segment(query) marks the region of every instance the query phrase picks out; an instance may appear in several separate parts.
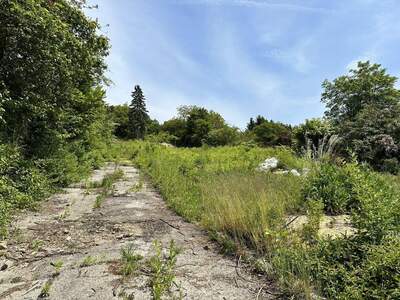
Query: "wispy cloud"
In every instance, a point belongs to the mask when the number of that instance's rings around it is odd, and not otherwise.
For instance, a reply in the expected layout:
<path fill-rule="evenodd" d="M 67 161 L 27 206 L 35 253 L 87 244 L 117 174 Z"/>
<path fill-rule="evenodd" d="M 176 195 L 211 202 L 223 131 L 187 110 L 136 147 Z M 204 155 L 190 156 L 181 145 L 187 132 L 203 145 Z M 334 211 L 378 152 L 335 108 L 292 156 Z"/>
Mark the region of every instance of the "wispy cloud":
<path fill-rule="evenodd" d="M 230 123 L 243 127 L 251 116 L 262 114 L 269 118 L 295 124 L 307 118 L 320 116 L 324 107 L 319 101 L 320 85 L 324 78 L 332 79 L 342 74 L 358 60 L 370 59 L 383 64 L 392 73 L 400 69 L 400 63 L 397 58 L 400 39 L 400 5 L 394 0 L 369 1 L 357 0 L 342 1 L 294 0 L 153 0 L 119 0 L 118 5 L 108 0 L 93 0 L 100 5 L 100 10 L 95 13 L 103 24 L 111 24 L 106 30 L 113 46 L 108 62 L 110 70 L 109 75 L 116 85 L 109 87 L 107 99 L 111 103 L 122 103 L 130 100 L 130 94 L 134 84 L 141 84 L 144 90 L 151 116 L 163 121 L 175 115 L 177 106 L 185 104 L 195 104 L 220 112 Z"/>
<path fill-rule="evenodd" d="M 199 5 L 205 5 L 222 6 L 220 5 L 229 6 L 237 6 L 258 8 L 262 7 L 267 8 L 282 9 L 287 10 L 309 12 L 316 13 L 330 13 L 333 11 L 322 7 L 316 7 L 296 4 L 294 3 L 279 1 L 257 0 L 174 0 L 174 3 L 184 4 Z"/>

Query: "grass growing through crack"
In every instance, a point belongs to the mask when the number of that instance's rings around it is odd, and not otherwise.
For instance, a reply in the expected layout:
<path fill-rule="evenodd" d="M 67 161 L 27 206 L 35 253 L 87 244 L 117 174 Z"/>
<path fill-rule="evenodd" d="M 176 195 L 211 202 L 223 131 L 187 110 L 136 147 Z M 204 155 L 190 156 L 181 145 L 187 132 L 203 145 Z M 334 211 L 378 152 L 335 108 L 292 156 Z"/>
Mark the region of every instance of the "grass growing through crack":
<path fill-rule="evenodd" d="M 161 300 L 164 295 L 169 292 L 175 279 L 174 269 L 177 261 L 177 257 L 180 252 L 180 250 L 172 239 L 167 250 L 164 254 L 162 243 L 156 240 L 153 243 L 154 255 L 141 264 L 143 257 L 135 252 L 133 244 L 129 244 L 121 249 L 121 263 L 119 273 L 125 277 L 127 277 L 138 274 L 141 271 L 146 275 L 151 277 L 148 283 L 151 289 L 153 300 Z M 119 295 L 125 299 L 132 299 L 123 292 Z M 179 288 L 179 297 L 173 297 L 173 299 L 182 299 L 183 297 Z"/>
<path fill-rule="evenodd" d="M 154 247 L 155 255 L 148 260 L 148 267 L 150 268 L 151 276 L 149 283 L 152 290 L 152 295 L 154 300 L 160 300 L 163 295 L 170 290 L 171 286 L 174 281 L 175 277 L 174 270 L 180 249 L 176 246 L 174 241 L 172 240 L 169 246 L 167 255 L 164 255 L 162 249 L 162 244 L 158 241 L 154 241 Z"/>
<path fill-rule="evenodd" d="M 62 268 L 64 263 L 62 262 L 64 261 L 59 260 L 54 262 L 53 262 L 50 264 L 54 267 L 55 271 L 54 276 L 58 276 L 60 274 L 61 268 Z"/>
<path fill-rule="evenodd" d="M 103 203 L 106 198 L 106 194 L 101 193 L 100 195 L 97 195 L 94 203 L 93 208 L 97 209 L 101 207 Z"/>
<path fill-rule="evenodd" d="M 112 193 L 114 183 L 123 178 L 124 174 L 122 170 L 120 169 L 116 169 L 113 173 L 109 174 L 106 175 L 100 183 L 94 182 L 96 183 L 92 183 L 91 187 L 94 188 L 101 188 L 101 191 L 99 195 L 97 195 L 93 208 L 97 209 L 101 207 L 106 197 Z"/>
<path fill-rule="evenodd" d="M 51 281 L 47 281 L 43 286 L 40 293 L 38 297 L 38 299 L 48 298 L 50 295 L 50 290 L 52 283 Z"/>
<path fill-rule="evenodd" d="M 121 249 L 121 264 L 122 262 L 121 270 L 121 274 L 126 277 L 128 277 L 135 274 L 139 267 L 139 262 L 144 258 L 140 255 L 135 253 L 133 244 L 129 244 Z"/>
<path fill-rule="evenodd" d="M 34 240 L 33 240 L 30 246 L 30 248 L 34 251 L 38 251 L 40 248 L 41 247 L 44 245 L 44 241 L 36 239 Z"/>
<path fill-rule="evenodd" d="M 86 267 L 91 266 L 97 263 L 97 258 L 93 256 L 89 255 L 87 256 L 86 256 L 79 266 L 82 267 Z"/>

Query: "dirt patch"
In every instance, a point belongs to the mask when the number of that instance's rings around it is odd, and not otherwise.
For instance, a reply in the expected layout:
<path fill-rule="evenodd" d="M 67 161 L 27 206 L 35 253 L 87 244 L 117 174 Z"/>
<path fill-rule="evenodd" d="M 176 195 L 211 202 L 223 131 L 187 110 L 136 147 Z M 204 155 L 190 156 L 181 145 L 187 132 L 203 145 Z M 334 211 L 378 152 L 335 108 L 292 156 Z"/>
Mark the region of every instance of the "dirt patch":
<path fill-rule="evenodd" d="M 140 179 L 138 170 L 131 166 L 118 166 L 124 173 L 123 179 L 114 184 L 112 194 L 105 199 L 100 208 L 93 208 L 98 193 L 97 189 L 87 190 L 87 183 L 80 183 L 64 190 L 44 202 L 39 212 L 26 212 L 16 217 L 11 226 L 11 235 L 0 258 L 0 266 L 7 264 L 6 268 L 0 272 L 0 299 L 37 299 L 46 283 L 51 281 L 48 299 L 117 299 L 129 295 L 134 295 L 136 299 L 151 299 L 148 274 L 140 273 L 125 280 L 119 273 L 122 246 L 132 244 L 136 252 L 146 258 L 154 255 L 153 240 L 159 240 L 165 247 L 173 239 L 182 251 L 178 257 L 175 271 L 176 279 L 172 289 L 175 295 L 179 293 L 185 299 L 270 299 L 265 290 L 266 282 L 245 269 L 236 265 L 235 261 L 219 254 L 218 246 L 211 242 L 205 233 L 193 224 L 188 223 L 168 209 L 158 193 Z M 105 175 L 114 172 L 117 166 L 109 162 L 103 169 L 95 171 L 89 182 L 101 182 Z"/>

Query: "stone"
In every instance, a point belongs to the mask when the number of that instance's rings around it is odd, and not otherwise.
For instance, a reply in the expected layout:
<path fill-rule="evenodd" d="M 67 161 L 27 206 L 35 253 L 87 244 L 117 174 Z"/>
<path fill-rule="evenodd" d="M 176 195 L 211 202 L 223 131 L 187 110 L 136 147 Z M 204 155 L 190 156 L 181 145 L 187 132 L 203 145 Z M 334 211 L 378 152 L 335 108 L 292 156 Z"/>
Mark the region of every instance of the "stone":
<path fill-rule="evenodd" d="M 293 169 L 289 172 L 294 176 L 301 176 L 301 174 L 295 169 Z"/>
<path fill-rule="evenodd" d="M 262 171 L 267 172 L 276 169 L 278 166 L 279 161 L 277 158 L 273 157 L 271 158 L 267 158 L 264 162 L 260 164 L 257 168 L 258 171 Z"/>
<path fill-rule="evenodd" d="M 9 266 L 5 263 L 0 267 L 0 271 L 5 271 L 8 267 Z"/>

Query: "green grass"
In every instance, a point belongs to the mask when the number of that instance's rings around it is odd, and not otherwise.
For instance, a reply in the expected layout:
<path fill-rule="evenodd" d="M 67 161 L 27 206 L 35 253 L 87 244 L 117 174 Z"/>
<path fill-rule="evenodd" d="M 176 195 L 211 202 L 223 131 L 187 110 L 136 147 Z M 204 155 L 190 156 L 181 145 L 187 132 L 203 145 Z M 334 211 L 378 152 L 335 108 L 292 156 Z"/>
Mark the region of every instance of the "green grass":
<path fill-rule="evenodd" d="M 52 284 L 52 282 L 51 281 L 47 281 L 43 286 L 40 293 L 38 297 L 38 299 L 42 299 L 47 298 L 50 296 L 50 291 Z"/>
<path fill-rule="evenodd" d="M 120 169 L 116 168 L 114 172 L 110 174 L 105 175 L 103 179 L 99 183 L 95 182 L 91 184 L 90 183 L 90 188 L 101 189 L 101 191 L 99 195 L 97 195 L 94 203 L 93 206 L 94 209 L 99 209 L 102 205 L 105 200 L 113 191 L 113 186 L 117 181 L 122 179 L 124 175 L 123 171 Z"/>
<path fill-rule="evenodd" d="M 336 166 L 328 162 L 312 162 L 297 156 L 288 148 L 227 147 L 187 149 L 169 148 L 146 142 L 122 142 L 114 145 L 109 154 L 117 160 L 131 160 L 145 172 L 162 194 L 168 205 L 186 219 L 201 225 L 223 246 L 227 253 L 245 254 L 247 249 L 254 250 L 255 257 L 248 257 L 248 261 L 255 261 L 254 266 L 276 280 L 281 289 L 283 297 L 298 299 L 312 299 L 317 294 L 333 299 L 394 299 L 400 295 L 400 280 L 398 276 L 400 267 L 400 254 L 394 250 L 399 243 L 400 217 L 400 177 L 376 173 L 354 163 Z M 357 234 L 331 239 L 318 235 L 320 217 L 323 213 L 332 214 L 350 213 Z M 289 175 L 274 175 L 255 172 L 257 165 L 267 158 L 272 156 L 277 157 L 283 167 L 301 169 L 305 167 L 313 169 L 308 177 L 297 177 Z M 288 215 L 307 214 L 309 222 L 298 230 L 292 230 L 287 227 Z"/>
<path fill-rule="evenodd" d="M 53 262 L 50 264 L 54 267 L 55 271 L 54 275 L 57 276 L 59 275 L 62 268 L 64 264 L 63 261 L 59 260 L 54 262 Z"/>
<path fill-rule="evenodd" d="M 94 265 L 98 262 L 98 259 L 96 257 L 89 255 L 87 256 L 86 256 L 82 262 L 81 262 L 79 266 L 83 268 L 86 267 L 88 267 Z"/>
<path fill-rule="evenodd" d="M 122 248 L 121 251 L 121 273 L 124 277 L 128 277 L 134 275 L 136 271 L 137 271 L 139 267 L 139 262 L 144 258 L 140 255 L 135 253 L 133 244 L 129 244 L 128 246 Z"/>

